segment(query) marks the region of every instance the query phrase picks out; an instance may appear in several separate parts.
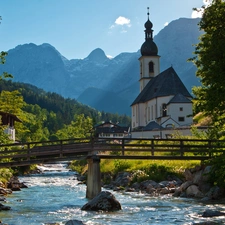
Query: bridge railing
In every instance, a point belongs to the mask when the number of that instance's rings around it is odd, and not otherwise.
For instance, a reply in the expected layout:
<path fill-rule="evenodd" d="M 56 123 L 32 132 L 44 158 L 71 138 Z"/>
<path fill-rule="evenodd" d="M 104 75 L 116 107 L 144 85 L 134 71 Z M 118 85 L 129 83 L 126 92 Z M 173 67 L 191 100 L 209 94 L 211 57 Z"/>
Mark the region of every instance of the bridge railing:
<path fill-rule="evenodd" d="M 213 140 L 191 139 L 162 139 L 114 138 L 115 139 L 107 138 L 78 138 L 76 139 L 72 139 L 38 142 L 20 143 L 0 145 L 0 167 L 8 166 L 25 165 L 50 161 L 57 161 L 67 159 L 67 160 L 84 157 L 88 155 L 97 155 L 101 158 L 116 159 L 171 159 L 194 160 L 203 160 L 225 153 L 225 141 Z"/>
<path fill-rule="evenodd" d="M 160 159 L 164 158 L 179 159 L 197 159 L 201 160 L 208 159 L 214 156 L 221 154 L 225 152 L 225 141 L 213 140 L 191 139 L 143 139 L 135 138 L 131 139 L 117 138 L 113 139 L 105 138 L 96 139 L 95 144 L 95 150 L 98 151 L 98 155 L 102 158 L 110 158 L 109 154 L 110 155 L 115 155 L 114 158 L 147 158 L 145 159 L 151 158 Z M 110 157 L 113 158 L 113 156 Z"/>
<path fill-rule="evenodd" d="M 10 144 L 6 144 L 0 145 L 0 160 L 1 166 L 7 165 L 13 165 L 17 163 L 21 164 L 32 164 L 32 162 L 40 162 L 46 159 L 51 159 L 56 160 L 62 158 L 66 155 L 68 155 L 71 151 L 75 152 L 78 148 L 81 153 L 90 151 L 91 147 L 91 142 L 90 138 L 77 138 L 75 139 L 70 139 L 50 141 L 36 142 L 18 143 Z M 87 144 L 89 146 L 87 149 Z M 85 150 L 81 150 L 85 148 Z"/>

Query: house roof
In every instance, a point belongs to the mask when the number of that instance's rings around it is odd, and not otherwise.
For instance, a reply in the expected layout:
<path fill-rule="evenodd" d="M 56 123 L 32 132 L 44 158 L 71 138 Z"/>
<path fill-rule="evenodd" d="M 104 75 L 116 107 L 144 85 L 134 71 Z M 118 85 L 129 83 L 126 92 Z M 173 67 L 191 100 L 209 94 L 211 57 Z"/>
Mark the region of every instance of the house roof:
<path fill-rule="evenodd" d="M 12 117 L 15 121 L 20 122 L 22 122 L 17 116 L 13 114 L 0 111 L 0 115 L 3 116 L 8 116 Z"/>
<path fill-rule="evenodd" d="M 191 94 L 188 91 L 179 77 L 175 71 L 172 67 L 170 67 L 155 77 L 151 79 L 145 87 L 140 93 L 131 105 L 134 105 L 138 103 L 144 103 L 150 100 L 158 97 L 169 96 L 173 95 L 182 94 L 183 96 L 192 98 Z"/>
<path fill-rule="evenodd" d="M 98 127 L 97 126 L 96 131 L 99 135 L 99 133 L 124 133 L 129 132 L 129 127 L 116 127 L 112 126 L 114 127 Z"/>
<path fill-rule="evenodd" d="M 100 124 L 98 124 L 94 126 L 97 133 L 120 133 L 129 132 L 130 127 L 128 126 L 121 125 L 112 123 L 111 121 L 107 121 L 105 122 L 104 122 Z"/>
<path fill-rule="evenodd" d="M 168 104 L 173 103 L 191 103 L 191 100 L 186 97 L 183 95 L 179 93 L 175 95 L 168 103 Z"/>

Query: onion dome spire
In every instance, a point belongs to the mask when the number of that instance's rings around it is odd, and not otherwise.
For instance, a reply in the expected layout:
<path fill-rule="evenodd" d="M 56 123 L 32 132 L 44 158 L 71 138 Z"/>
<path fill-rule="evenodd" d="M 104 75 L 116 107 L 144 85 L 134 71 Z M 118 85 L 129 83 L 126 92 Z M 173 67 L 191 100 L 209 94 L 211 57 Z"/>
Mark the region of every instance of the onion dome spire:
<path fill-rule="evenodd" d="M 141 52 L 142 56 L 153 56 L 158 54 L 158 49 L 156 45 L 153 41 L 153 31 L 152 29 L 153 25 L 151 21 L 149 19 L 149 7 L 147 7 L 148 12 L 147 13 L 147 22 L 144 24 L 145 28 L 145 41 L 142 46 L 141 48 Z"/>
<path fill-rule="evenodd" d="M 145 31 L 145 38 L 147 41 L 148 38 L 153 39 L 153 30 L 152 29 L 153 25 L 151 21 L 149 19 L 149 7 L 147 7 L 148 12 L 147 15 L 147 21 L 144 26 L 145 26 L 146 30 Z"/>

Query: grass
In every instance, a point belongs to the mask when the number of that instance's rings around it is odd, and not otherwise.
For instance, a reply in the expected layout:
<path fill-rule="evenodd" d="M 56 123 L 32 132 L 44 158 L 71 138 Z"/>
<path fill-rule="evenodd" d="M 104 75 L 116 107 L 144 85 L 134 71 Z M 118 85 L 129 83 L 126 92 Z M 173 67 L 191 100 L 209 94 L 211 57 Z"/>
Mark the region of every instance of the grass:
<path fill-rule="evenodd" d="M 149 179 L 151 178 L 155 180 L 164 179 L 165 179 L 167 175 L 175 175 L 179 177 L 181 177 L 183 173 L 186 168 L 191 168 L 197 165 L 199 165 L 202 163 L 199 161 L 195 161 L 173 160 L 110 160 L 106 160 L 102 159 L 101 162 L 100 166 L 101 170 L 102 173 L 106 173 L 111 172 L 109 173 L 115 174 L 119 172 L 127 171 L 129 172 L 138 171 L 142 171 L 146 173 L 148 175 Z"/>

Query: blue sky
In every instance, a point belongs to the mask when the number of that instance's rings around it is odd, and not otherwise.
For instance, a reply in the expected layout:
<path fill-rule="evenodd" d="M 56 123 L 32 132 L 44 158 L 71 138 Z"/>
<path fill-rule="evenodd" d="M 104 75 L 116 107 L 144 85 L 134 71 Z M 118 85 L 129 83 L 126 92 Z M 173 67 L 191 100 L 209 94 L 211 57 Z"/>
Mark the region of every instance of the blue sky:
<path fill-rule="evenodd" d="M 21 44 L 32 43 L 39 45 L 43 43 L 48 43 L 55 47 L 62 55 L 69 59 L 77 59 L 87 57 L 90 52 L 97 48 L 103 49 L 106 54 L 114 57 L 122 52 L 136 52 L 144 41 L 144 24 L 147 19 L 147 7 L 150 7 L 150 19 L 153 24 L 154 36 L 168 23 L 182 17 L 189 18 L 194 17 L 192 7 L 200 8 L 203 4 L 204 0 L 0 0 L 0 15 L 2 19 L 0 26 L 0 51 L 7 51 Z"/>

